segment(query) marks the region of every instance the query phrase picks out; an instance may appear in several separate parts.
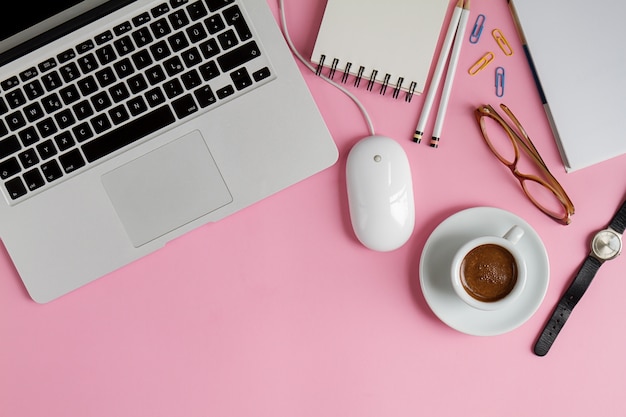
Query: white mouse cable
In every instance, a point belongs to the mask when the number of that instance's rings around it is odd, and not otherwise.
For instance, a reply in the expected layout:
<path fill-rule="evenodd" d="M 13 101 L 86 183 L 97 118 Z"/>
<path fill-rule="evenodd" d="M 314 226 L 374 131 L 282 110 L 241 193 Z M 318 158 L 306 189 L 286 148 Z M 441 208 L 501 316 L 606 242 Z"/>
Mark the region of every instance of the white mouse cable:
<path fill-rule="evenodd" d="M 310 70 L 315 74 L 316 69 L 303 57 L 295 47 L 291 39 L 287 28 L 284 7 L 284 0 L 278 0 L 280 20 L 284 37 L 289 47 L 294 55 Z M 360 101 L 352 93 L 342 86 L 329 78 L 322 74 L 319 74 L 319 77 L 337 88 L 349 97 L 357 106 L 361 112 L 368 126 L 369 131 L 371 135 L 375 135 L 375 130 L 372 121 L 367 112 L 367 111 Z"/>

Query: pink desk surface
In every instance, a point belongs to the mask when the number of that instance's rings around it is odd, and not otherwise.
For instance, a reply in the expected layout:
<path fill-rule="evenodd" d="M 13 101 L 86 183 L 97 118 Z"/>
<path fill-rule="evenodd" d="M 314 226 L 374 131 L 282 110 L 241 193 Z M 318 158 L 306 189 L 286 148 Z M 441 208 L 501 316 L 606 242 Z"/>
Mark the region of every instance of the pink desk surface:
<path fill-rule="evenodd" d="M 565 174 L 504 0 L 473 0 L 469 29 L 480 12 L 487 16 L 485 31 L 478 45 L 464 44 L 441 144 L 437 150 L 410 142 L 425 96 L 416 97 L 410 104 L 354 88 L 372 115 L 378 133 L 397 139 L 406 150 L 412 165 L 417 211 L 416 231 L 408 244 L 393 253 L 372 253 L 357 242 L 349 223 L 344 170 L 348 150 L 368 132 L 355 106 L 341 93 L 301 68 L 341 153 L 337 165 L 219 223 L 205 226 L 175 241 L 162 250 L 52 303 L 39 305 L 30 300 L 4 249 L 0 249 L 0 415 L 8 417 L 253 416 L 290 417 L 367 416 L 622 416 L 626 414 L 626 334 L 623 319 L 626 315 L 626 258 L 605 263 L 546 358 L 533 355 L 532 346 L 554 306 L 585 258 L 592 232 L 606 226 L 626 194 L 626 157 L 620 157 L 574 173 Z M 548 292 L 537 312 L 522 326 L 504 335 L 485 337 L 469 336 L 447 327 L 431 312 L 419 286 L 419 261 L 426 239 L 439 223 L 458 210 L 478 206 L 497 206 L 521 216 L 540 234 L 549 254 L 551 273 Z M 544 158 L 577 206 L 571 226 L 558 225 L 530 205 L 510 173 L 494 159 L 481 139 L 471 110 L 482 103 L 499 104 L 493 88 L 493 71 L 498 64 L 507 70 L 505 101 L 525 125 Z M 325 1 L 286 0 L 287 15 L 295 44 L 306 56 L 311 52 Z M 497 56 L 489 69 L 473 77 L 466 73 L 470 65 L 489 49 Z M 491 38 L 492 28 L 499 27 L 508 38 L 516 54 L 505 58 Z"/>

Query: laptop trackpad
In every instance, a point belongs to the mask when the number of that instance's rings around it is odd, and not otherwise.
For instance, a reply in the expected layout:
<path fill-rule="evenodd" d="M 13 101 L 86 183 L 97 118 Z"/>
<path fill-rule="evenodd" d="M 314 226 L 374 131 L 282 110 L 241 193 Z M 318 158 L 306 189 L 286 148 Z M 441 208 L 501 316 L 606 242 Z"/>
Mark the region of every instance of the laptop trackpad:
<path fill-rule="evenodd" d="M 134 246 L 138 247 L 231 202 L 232 198 L 202 136 L 199 131 L 194 131 L 186 135 L 114 170 L 103 175 L 102 180 L 105 188 Z"/>

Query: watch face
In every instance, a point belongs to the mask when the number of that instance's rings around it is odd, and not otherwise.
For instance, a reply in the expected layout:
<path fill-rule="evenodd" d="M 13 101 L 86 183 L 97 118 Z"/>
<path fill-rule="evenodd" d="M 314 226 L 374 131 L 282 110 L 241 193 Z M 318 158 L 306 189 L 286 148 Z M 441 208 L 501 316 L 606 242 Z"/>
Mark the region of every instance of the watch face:
<path fill-rule="evenodd" d="M 600 260 L 609 260 L 614 258 L 620 254 L 622 246 L 621 235 L 610 229 L 599 231 L 594 237 L 592 243 L 592 251 Z"/>

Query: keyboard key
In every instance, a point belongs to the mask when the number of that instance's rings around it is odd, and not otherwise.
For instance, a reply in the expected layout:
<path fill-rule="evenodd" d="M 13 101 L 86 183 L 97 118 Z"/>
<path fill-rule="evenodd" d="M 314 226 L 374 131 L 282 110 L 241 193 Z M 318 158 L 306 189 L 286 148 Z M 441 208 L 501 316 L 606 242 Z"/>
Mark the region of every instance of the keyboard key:
<path fill-rule="evenodd" d="M 93 41 L 92 40 L 88 40 L 83 42 L 76 46 L 76 51 L 80 54 L 82 54 L 88 51 L 93 49 L 95 46 Z"/>
<path fill-rule="evenodd" d="M 183 52 L 181 55 L 185 64 L 188 68 L 190 68 L 201 63 L 202 62 L 202 58 L 197 48 L 193 47 Z"/>
<path fill-rule="evenodd" d="M 42 138 L 45 138 L 57 132 L 57 128 L 52 118 L 46 118 L 36 124 L 36 126 Z"/>
<path fill-rule="evenodd" d="M 95 73 L 95 76 L 98 81 L 99 85 L 103 88 L 108 86 L 114 83 L 117 79 L 113 71 L 110 67 L 107 67 Z"/>
<path fill-rule="evenodd" d="M 21 146 L 16 136 L 14 135 L 0 141 L 0 159 L 3 159 L 8 156 L 20 150 Z"/>
<path fill-rule="evenodd" d="M 189 20 L 184 11 L 185 10 L 177 10 L 170 14 L 169 15 L 168 17 L 170 21 L 171 25 L 174 30 L 177 30 L 183 27 L 189 23 Z"/>
<path fill-rule="evenodd" d="M 93 162 L 145 137 L 174 122 L 175 118 L 171 110 L 167 106 L 163 106 L 132 121 L 89 142 L 82 145 L 83 152 L 88 162 Z"/>
<path fill-rule="evenodd" d="M 39 69 L 42 73 L 54 68 L 57 66 L 57 62 L 54 58 L 50 58 L 40 63 L 38 66 Z"/>
<path fill-rule="evenodd" d="M 217 55 L 220 51 L 219 47 L 216 40 L 212 38 L 208 40 L 199 45 L 200 50 L 202 53 L 205 59 L 208 59 Z"/>
<path fill-rule="evenodd" d="M 96 52 L 96 56 L 97 56 L 99 60 L 101 65 L 106 65 L 114 61 L 117 57 L 115 52 L 112 46 L 110 45 L 106 45 L 101 48 L 99 48 Z"/>
<path fill-rule="evenodd" d="M 226 50 L 231 48 L 237 45 L 238 41 L 234 31 L 233 30 L 229 30 L 227 31 L 219 34 L 217 38 L 223 50 Z"/>
<path fill-rule="evenodd" d="M 192 43 L 196 43 L 204 39 L 208 36 L 206 31 L 200 22 L 186 29 L 187 37 L 188 35 L 189 39 Z M 196 4 L 202 4 L 200 3 L 193 3 Z"/>
<path fill-rule="evenodd" d="M 182 98 L 177 99 L 172 102 L 172 106 L 177 116 L 181 119 L 195 112 L 199 109 L 191 94 L 186 95 L 181 97 Z"/>
<path fill-rule="evenodd" d="M 156 106 L 165 102 L 165 97 L 162 91 L 159 87 L 157 87 L 145 93 L 145 97 L 150 107 L 156 107 Z"/>
<path fill-rule="evenodd" d="M 55 114 L 54 118 L 59 128 L 60 129 L 64 129 L 69 127 L 75 123 L 75 119 L 72 114 L 70 110 L 71 109 L 65 109 Z"/>
<path fill-rule="evenodd" d="M 74 50 L 70 49 L 57 55 L 57 60 L 58 58 L 59 63 L 64 63 L 71 60 L 71 59 L 75 58 L 76 54 L 75 54 Z"/>
<path fill-rule="evenodd" d="M 54 137 L 57 148 L 62 152 L 74 146 L 75 142 L 70 132 L 64 132 Z"/>
<path fill-rule="evenodd" d="M 98 68 L 99 65 L 95 56 L 91 53 L 88 54 L 79 58 L 77 62 L 83 73 L 86 74 Z"/>
<path fill-rule="evenodd" d="M 17 108 L 21 106 L 26 103 L 26 99 L 23 93 L 20 89 L 16 89 L 6 94 L 6 99 L 10 107 L 13 109 Z"/>
<path fill-rule="evenodd" d="M 161 41 L 156 43 L 149 48 L 152 54 L 153 58 L 157 61 L 161 60 L 167 57 L 171 54 L 171 52 L 165 41 Z"/>
<path fill-rule="evenodd" d="M 140 70 L 147 67 L 153 63 L 152 59 L 147 49 L 144 49 L 132 55 L 132 60 L 137 70 Z"/>
<path fill-rule="evenodd" d="M 255 41 L 251 41 L 232 50 L 217 58 L 218 63 L 223 72 L 227 72 L 246 63 L 247 62 L 261 55 L 261 53 Z"/>
<path fill-rule="evenodd" d="M 78 87 L 83 95 L 83 96 L 87 96 L 97 91 L 98 91 L 98 87 L 97 83 L 93 77 L 89 76 L 82 79 L 77 82 Z"/>
<path fill-rule="evenodd" d="M 208 85 L 200 88 L 193 92 L 197 100 L 199 105 L 203 108 L 215 103 L 217 101 L 215 95 L 211 89 Z"/>
<path fill-rule="evenodd" d="M 17 77 L 13 76 L 8 79 L 1 82 L 0 81 L 0 85 L 4 91 L 7 91 L 19 85 L 19 81 Z"/>
<path fill-rule="evenodd" d="M 156 21 L 150 24 L 150 27 L 155 38 L 158 39 L 163 37 L 171 33 L 171 28 L 170 28 L 168 23 L 167 23 L 166 19 L 162 18 L 162 19 Z"/>
<path fill-rule="evenodd" d="M 130 117 L 126 109 L 123 105 L 120 105 L 113 108 L 108 112 L 112 122 L 116 125 L 120 124 L 128 120 Z"/>
<path fill-rule="evenodd" d="M 0 163 L 0 179 L 5 180 L 20 172 L 21 170 L 18 160 L 14 156 Z"/>
<path fill-rule="evenodd" d="M 14 200 L 23 196 L 28 192 L 22 181 L 20 177 L 17 177 L 5 183 L 5 187 L 10 197 Z"/>
<path fill-rule="evenodd" d="M 45 185 L 45 181 L 42 176 L 38 169 L 35 168 L 23 174 L 23 178 L 29 191 L 33 191 Z"/>
<path fill-rule="evenodd" d="M 38 144 L 36 148 L 42 160 L 45 160 L 50 158 L 57 154 L 57 152 L 56 148 L 55 148 L 52 140 L 47 140 L 39 145 Z"/>
<path fill-rule="evenodd" d="M 132 42 L 130 36 L 124 36 L 124 37 L 117 40 L 114 43 L 115 48 L 119 55 L 122 56 L 126 55 L 134 51 L 135 47 Z"/>
<path fill-rule="evenodd" d="M 44 116 L 44 112 L 39 103 L 38 102 L 34 102 L 23 109 L 24 113 L 26 117 L 29 122 L 34 122 L 34 121 L 39 119 Z"/>
<path fill-rule="evenodd" d="M 108 95 L 105 91 L 102 91 L 102 92 L 95 94 L 91 99 L 93 105 L 95 110 L 98 112 L 100 112 L 104 110 L 112 105 L 112 103 Z"/>
<path fill-rule="evenodd" d="M 99 134 L 111 128 L 111 123 L 108 118 L 106 114 L 100 114 L 92 119 L 91 118 L 91 123 L 96 134 Z"/>
<path fill-rule="evenodd" d="M 214 34 L 221 31 L 222 30 L 226 27 L 221 15 L 217 14 L 215 14 L 204 20 L 204 22 L 206 26 L 209 33 L 210 34 Z"/>
<path fill-rule="evenodd" d="M 127 80 L 127 83 L 131 92 L 134 94 L 136 94 L 144 90 L 148 87 L 148 85 L 143 75 L 141 74 L 137 74 Z"/>
<path fill-rule="evenodd" d="M 119 36 L 126 33 L 131 31 L 132 27 L 131 23 L 127 21 L 121 24 L 120 24 L 113 28 L 113 33 L 114 31 L 115 35 Z"/>
<path fill-rule="evenodd" d="M 48 182 L 52 182 L 61 177 L 63 174 L 56 160 L 50 160 L 42 165 L 41 168 L 43 175 Z"/>
<path fill-rule="evenodd" d="M 223 14 L 226 20 L 226 23 L 234 27 L 241 41 L 245 41 L 251 38 L 252 34 L 238 6 L 235 5 L 223 11 Z"/>
<path fill-rule="evenodd" d="M 187 90 L 192 90 L 197 87 L 201 85 L 202 81 L 197 71 L 192 69 L 192 70 L 187 72 L 180 77 L 180 78 L 184 85 Z"/>
<path fill-rule="evenodd" d="M 124 59 L 114 64 L 113 66 L 115 70 L 118 77 L 118 78 L 122 79 L 134 73 L 134 69 L 132 65 L 130 60 L 127 58 Z"/>
<path fill-rule="evenodd" d="M 271 75 L 270 71 L 268 67 L 265 67 L 257 71 L 252 74 L 253 79 L 257 82 L 269 77 Z"/>
<path fill-rule="evenodd" d="M 173 98 L 181 94 L 185 91 L 182 85 L 178 79 L 173 79 L 164 83 L 162 87 L 164 91 L 168 98 Z"/>
<path fill-rule="evenodd" d="M 59 75 L 56 71 L 54 71 L 43 75 L 41 79 L 44 86 L 48 92 L 60 87 L 63 84 Z"/>
<path fill-rule="evenodd" d="M 34 126 L 30 126 L 23 130 L 18 133 L 18 135 L 24 147 L 30 146 L 38 142 L 40 138 Z"/>
<path fill-rule="evenodd" d="M 132 19 L 133 24 L 137 27 L 142 25 L 146 23 L 151 20 L 149 13 L 145 12 L 137 16 Z"/>
<path fill-rule="evenodd" d="M 145 74 L 150 85 L 155 85 L 165 80 L 166 78 L 165 74 L 163 70 L 160 66 L 157 65 L 146 71 L 146 74 Z"/>
<path fill-rule="evenodd" d="M 234 94 L 235 91 L 233 87 L 229 85 L 226 86 L 221 88 L 216 91 L 218 98 L 223 99 L 233 94 Z"/>
<path fill-rule="evenodd" d="M 59 90 L 59 94 L 64 104 L 68 105 L 76 101 L 80 98 L 80 95 L 76 86 L 73 84 Z"/>
<path fill-rule="evenodd" d="M 15 131 L 26 125 L 26 122 L 21 112 L 17 111 L 7 116 L 5 119 L 10 130 Z"/>
<path fill-rule="evenodd" d="M 241 90 L 252 85 L 252 80 L 248 72 L 245 68 L 241 68 L 232 72 L 230 75 L 234 85 L 237 90 Z"/>
<path fill-rule="evenodd" d="M 154 18 L 161 16 L 166 13 L 170 10 L 168 5 L 166 4 L 168 3 L 163 3 L 151 9 L 151 13 Z"/>
<path fill-rule="evenodd" d="M 85 166 L 85 162 L 83 158 L 78 149 L 74 149 L 64 154 L 59 157 L 59 161 L 62 167 L 66 174 L 68 174 L 84 166 Z"/>
<path fill-rule="evenodd" d="M 37 76 L 38 74 L 38 70 L 34 67 L 33 67 L 21 72 L 19 75 L 21 80 L 24 82 L 33 78 Z"/>
<path fill-rule="evenodd" d="M 199 1 L 191 3 L 186 9 L 192 21 L 195 21 L 207 15 L 208 13 L 205 7 L 202 2 Z"/>
<path fill-rule="evenodd" d="M 84 100 L 72 106 L 72 110 L 73 110 L 78 120 L 83 120 L 93 115 L 95 113 L 94 112 L 91 106 L 87 100 Z"/>
<path fill-rule="evenodd" d="M 41 102 L 45 110 L 48 114 L 51 114 L 58 110 L 62 107 L 61 101 L 60 101 L 58 96 L 56 93 L 52 93 L 41 100 Z"/>
<path fill-rule="evenodd" d="M 233 3 L 234 0 L 204 0 L 207 5 L 210 11 L 213 12 L 229 4 Z"/>
<path fill-rule="evenodd" d="M 88 123 L 84 122 L 78 125 L 71 129 L 74 136 L 78 142 L 83 142 L 92 137 L 93 137 L 93 132 Z"/>
<path fill-rule="evenodd" d="M 163 67 L 164 67 L 167 74 L 171 77 L 181 72 L 185 69 L 181 61 L 178 56 L 175 56 L 165 61 L 164 60 Z"/>
<path fill-rule="evenodd" d="M 200 66 L 199 69 L 200 73 L 205 81 L 208 81 L 216 77 L 220 74 L 220 72 L 215 61 L 211 61 L 207 63 Z"/>
<path fill-rule="evenodd" d="M 44 90 L 39 80 L 33 80 L 33 81 L 25 85 L 24 86 L 24 90 L 26 94 L 26 95 L 30 100 L 34 100 L 44 94 Z"/>
<path fill-rule="evenodd" d="M 64 66 L 59 69 L 59 70 L 64 81 L 68 83 L 78 78 L 80 75 L 79 69 L 75 63 L 71 62 Z"/>
<path fill-rule="evenodd" d="M 118 103 L 128 98 L 130 95 L 126 86 L 124 83 L 119 83 L 109 89 L 109 93 L 113 101 L 113 102 Z"/>
<path fill-rule="evenodd" d="M 170 0 L 170 4 L 172 8 L 175 8 L 180 7 L 188 2 L 188 0 Z"/>
<path fill-rule="evenodd" d="M 134 40 L 136 45 L 140 48 L 152 42 L 153 38 L 148 28 L 144 27 L 139 29 L 132 33 L 132 36 Z"/>
<path fill-rule="evenodd" d="M 113 39 L 113 34 L 108 30 L 96 36 L 95 39 L 97 45 L 101 45 Z"/>
<path fill-rule="evenodd" d="M 148 110 L 148 108 L 144 100 L 141 96 L 138 96 L 128 101 L 127 105 L 131 114 L 131 115 L 136 116 Z"/>
<path fill-rule="evenodd" d="M 39 162 L 39 157 L 38 157 L 36 152 L 31 148 L 24 151 L 19 154 L 18 157 L 22 165 L 25 169 L 29 168 L 33 166 Z"/>
<path fill-rule="evenodd" d="M 177 52 L 189 46 L 189 42 L 185 36 L 184 32 L 178 32 L 168 38 L 168 41 L 172 49 L 172 51 Z"/>

